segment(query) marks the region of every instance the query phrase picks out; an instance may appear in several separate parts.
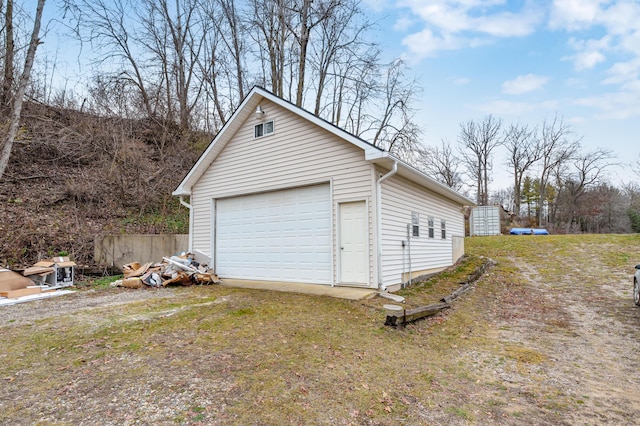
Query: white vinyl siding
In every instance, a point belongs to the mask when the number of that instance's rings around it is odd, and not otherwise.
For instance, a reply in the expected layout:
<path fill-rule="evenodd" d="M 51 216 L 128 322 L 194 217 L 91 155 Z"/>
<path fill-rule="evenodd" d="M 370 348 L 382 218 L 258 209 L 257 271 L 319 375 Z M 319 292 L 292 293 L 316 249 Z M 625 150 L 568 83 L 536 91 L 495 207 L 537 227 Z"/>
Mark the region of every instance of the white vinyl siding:
<path fill-rule="evenodd" d="M 407 225 L 412 223 L 412 213 L 419 213 L 421 218 L 433 218 L 436 224 L 440 224 L 441 219 L 446 221 L 447 230 L 445 239 L 440 238 L 439 228 L 436 232 L 436 238 L 427 238 L 427 231 L 419 238 L 411 238 L 410 244 L 411 250 L 411 270 L 416 271 L 446 267 L 452 265 L 452 236 L 464 236 L 464 217 L 461 211 L 461 206 L 443 197 L 398 176 L 392 176 L 383 183 L 382 190 L 382 247 L 383 281 L 387 286 L 401 283 L 403 272 L 408 273 L 408 244 L 403 248 L 402 242 L 407 240 Z"/>
<path fill-rule="evenodd" d="M 333 283 L 337 282 L 336 271 L 336 215 L 337 204 L 342 201 L 367 200 L 370 211 L 372 207 L 373 167 L 364 158 L 363 150 L 339 138 L 293 113 L 265 100 L 261 105 L 269 120 L 277 123 L 277 132 L 267 138 L 254 138 L 254 126 L 259 123 L 251 115 L 238 130 L 204 174 L 193 187 L 191 202 L 193 209 L 193 248 L 212 255 L 213 199 L 218 199 L 298 187 L 314 184 L 330 183 L 331 199 Z M 373 242 L 371 215 L 369 210 L 369 245 Z M 370 272 L 373 271 L 372 253 L 370 249 Z M 371 272 L 370 283 L 374 286 Z"/>

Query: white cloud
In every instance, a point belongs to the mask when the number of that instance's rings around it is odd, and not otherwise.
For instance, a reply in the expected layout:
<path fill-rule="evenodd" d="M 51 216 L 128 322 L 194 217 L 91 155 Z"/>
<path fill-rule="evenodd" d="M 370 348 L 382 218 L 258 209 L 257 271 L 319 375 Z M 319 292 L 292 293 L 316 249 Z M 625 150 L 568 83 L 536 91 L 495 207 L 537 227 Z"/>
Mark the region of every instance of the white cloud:
<path fill-rule="evenodd" d="M 617 62 L 607 71 L 608 77 L 603 82 L 603 84 L 623 84 L 630 81 L 634 81 L 638 79 L 640 75 L 640 57 L 636 57 L 634 60 L 623 62 Z"/>
<path fill-rule="evenodd" d="M 545 86 L 549 79 L 548 77 L 540 76 L 532 74 L 518 76 L 514 80 L 506 81 L 502 84 L 502 89 L 503 93 L 508 94 L 516 95 L 530 92 L 540 90 Z"/>
<path fill-rule="evenodd" d="M 594 22 L 601 11 L 601 4 L 605 2 L 601 0 L 554 0 L 551 11 L 550 24 L 551 28 L 561 28 L 569 30 L 578 30 L 587 27 Z"/>
<path fill-rule="evenodd" d="M 578 53 L 570 58 L 574 60 L 574 68 L 578 71 L 594 68 L 598 63 L 605 62 L 606 58 L 601 52 L 597 51 L 585 51 Z"/>
<path fill-rule="evenodd" d="M 577 88 L 584 89 L 588 88 L 589 86 L 588 82 L 584 79 L 575 77 L 570 77 L 565 80 L 565 85 L 568 87 L 573 87 Z"/>
<path fill-rule="evenodd" d="M 575 116 L 571 117 L 569 117 L 565 120 L 569 123 L 572 124 L 580 124 L 584 123 L 588 121 L 587 118 L 580 116 Z"/>
<path fill-rule="evenodd" d="M 363 0 L 363 4 L 367 7 L 366 8 L 371 10 L 375 12 L 381 12 L 386 9 L 389 5 L 388 4 L 388 0 Z"/>
<path fill-rule="evenodd" d="M 504 100 L 495 100 L 483 104 L 475 105 L 473 108 L 487 114 L 491 114 L 499 116 L 516 116 L 538 110 L 549 111 L 553 111 L 557 110 L 558 104 L 556 101 L 552 100 L 539 103 L 519 102 Z"/>
<path fill-rule="evenodd" d="M 574 38 L 569 39 L 569 46 L 575 50 L 576 54 L 563 58 L 572 60 L 577 71 L 581 71 L 591 69 L 600 63 L 606 62 L 608 57 L 619 56 L 625 56 L 640 57 L 640 2 L 630 0 L 554 0 L 551 12 L 550 27 L 570 31 L 578 31 L 590 35 L 598 32 L 607 34 L 599 39 L 593 38 L 580 39 Z M 609 74 L 616 74 L 616 70 L 612 69 Z"/>
<path fill-rule="evenodd" d="M 454 50 L 460 48 L 464 45 L 464 41 L 460 38 L 449 35 L 440 36 L 436 35 L 428 29 L 425 29 L 420 32 L 415 33 L 406 37 L 402 40 L 402 44 L 408 47 L 411 52 L 421 57 L 432 56 L 435 52 L 445 50 Z"/>
<path fill-rule="evenodd" d="M 471 79 L 469 78 L 464 77 L 454 78 L 453 83 L 455 85 L 460 86 L 469 84 L 471 81 Z"/>
<path fill-rule="evenodd" d="M 414 18 L 409 16 L 410 15 L 403 15 L 398 18 L 395 22 L 393 28 L 396 31 L 404 32 L 406 31 L 413 26 L 416 22 Z"/>
<path fill-rule="evenodd" d="M 625 35 L 640 30 L 640 4 L 636 1 L 617 1 L 612 3 L 607 9 L 602 8 L 599 12 L 597 22 L 606 27 L 610 33 Z"/>
<path fill-rule="evenodd" d="M 530 35 L 534 32 L 539 20 L 538 15 L 531 13 L 516 14 L 507 12 L 494 15 L 480 17 L 472 20 L 470 30 L 474 29 L 480 32 L 499 37 L 517 37 Z"/>
<path fill-rule="evenodd" d="M 626 86 L 626 90 L 615 92 L 606 93 L 601 95 L 581 98 L 576 100 L 575 104 L 592 108 L 601 111 L 594 116 L 599 119 L 626 119 L 640 115 L 640 84 L 631 84 Z"/>
<path fill-rule="evenodd" d="M 573 38 L 569 39 L 569 45 L 575 49 L 578 52 L 574 55 L 562 58 L 568 60 L 573 60 L 575 70 L 581 71 L 594 68 L 597 64 L 605 61 L 606 57 L 602 52 L 609 49 L 612 41 L 610 36 L 605 36 L 600 39 L 580 40 Z"/>
<path fill-rule="evenodd" d="M 415 17 L 421 20 L 424 26 L 422 30 L 404 38 L 403 43 L 413 53 L 417 55 L 428 56 L 438 51 L 473 47 L 492 42 L 496 38 L 519 37 L 532 34 L 541 21 L 542 15 L 527 2 L 521 11 L 515 12 L 506 10 L 507 5 L 505 0 L 486 1 L 476 0 L 435 0 L 427 2 L 420 0 L 406 0 L 400 2 L 399 6 L 408 8 Z M 433 42 L 433 46 L 424 46 L 424 42 Z"/>

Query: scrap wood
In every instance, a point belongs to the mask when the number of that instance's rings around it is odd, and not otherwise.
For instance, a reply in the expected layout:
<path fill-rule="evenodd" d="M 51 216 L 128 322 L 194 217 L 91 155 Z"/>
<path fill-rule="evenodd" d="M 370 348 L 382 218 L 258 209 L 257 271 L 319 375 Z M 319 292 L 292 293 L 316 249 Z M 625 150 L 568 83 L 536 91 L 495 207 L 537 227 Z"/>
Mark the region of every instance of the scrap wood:
<path fill-rule="evenodd" d="M 144 284 L 148 285 L 152 287 L 158 287 L 162 286 L 163 281 L 159 273 L 162 270 L 159 268 L 154 268 L 148 270 L 141 278 Z"/>
<path fill-rule="evenodd" d="M 441 311 L 450 307 L 450 303 L 437 303 L 413 309 L 404 309 L 396 313 L 388 314 L 386 318 L 385 325 L 402 328 L 407 324 L 426 317 L 434 315 Z"/>
<path fill-rule="evenodd" d="M 62 290 L 58 289 L 58 290 L 49 291 L 45 291 L 41 293 L 32 294 L 10 299 L 9 298 L 3 299 L 0 298 L 0 306 L 7 306 L 48 298 L 60 296 L 75 293 L 74 291 L 68 290 Z"/>
<path fill-rule="evenodd" d="M 197 269 L 193 267 L 180 262 L 175 259 L 173 259 L 178 257 L 173 256 L 175 257 L 173 258 L 169 258 L 163 257 L 163 260 L 168 262 L 172 265 L 182 270 L 192 272 L 197 272 Z"/>
<path fill-rule="evenodd" d="M 175 285 L 181 285 L 188 286 L 193 284 L 188 274 L 184 272 L 179 272 L 176 277 L 165 281 L 161 284 L 164 286 Z"/>
<path fill-rule="evenodd" d="M 23 289 L 33 285 L 33 281 L 16 272 L 6 269 L 0 268 L 0 291 L 10 291 Z"/>
<path fill-rule="evenodd" d="M 202 273 L 198 272 L 200 273 L 195 273 L 191 275 L 191 278 L 194 283 L 199 284 L 212 284 L 218 283 L 220 282 L 219 278 L 216 274 L 210 273 Z"/>
<path fill-rule="evenodd" d="M 460 283 L 460 287 L 454 291 L 449 295 L 442 298 L 441 302 L 447 303 L 451 303 L 460 296 L 470 290 L 475 282 L 490 268 L 496 265 L 495 261 L 491 259 L 485 259 L 485 261 L 475 270 L 468 276 L 466 280 Z"/>
<path fill-rule="evenodd" d="M 122 284 L 121 285 L 122 287 L 135 289 L 143 287 L 143 285 L 142 280 L 138 277 L 133 277 L 131 278 L 126 278 L 122 280 Z"/>
<path fill-rule="evenodd" d="M 24 296 L 42 293 L 42 289 L 37 286 L 33 287 L 29 287 L 20 289 L 5 291 L 0 291 L 0 296 L 5 297 L 10 299 L 17 298 Z"/>
<path fill-rule="evenodd" d="M 145 286 L 154 287 L 163 287 L 171 285 L 180 285 L 187 286 L 195 284 L 213 284 L 221 282 L 219 278 L 207 265 L 202 265 L 195 261 L 193 255 L 189 253 L 184 253 L 179 256 L 163 257 L 162 263 L 156 263 L 150 262 L 143 265 L 138 262 L 132 262 L 123 266 L 124 279 L 116 281 L 110 285 L 115 286 L 119 286 L 131 288 L 140 288 Z"/>
<path fill-rule="evenodd" d="M 137 262 L 133 262 L 123 266 L 123 273 L 125 278 L 138 277 L 143 276 L 151 266 L 152 266 L 153 262 L 151 262 L 141 265 Z"/>
<path fill-rule="evenodd" d="M 55 268 L 53 267 L 35 266 L 34 264 L 34 266 L 27 268 L 23 271 L 23 275 L 26 276 L 37 275 L 41 276 L 45 276 L 55 271 Z"/>

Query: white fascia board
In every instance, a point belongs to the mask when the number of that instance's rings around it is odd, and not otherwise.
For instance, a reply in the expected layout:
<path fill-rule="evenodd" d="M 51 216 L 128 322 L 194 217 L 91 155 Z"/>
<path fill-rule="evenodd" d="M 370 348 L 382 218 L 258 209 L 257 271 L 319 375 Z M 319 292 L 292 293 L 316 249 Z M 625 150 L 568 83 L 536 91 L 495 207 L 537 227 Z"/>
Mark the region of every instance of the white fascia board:
<path fill-rule="evenodd" d="M 349 142 L 361 149 L 365 150 L 365 156 L 372 155 L 384 152 L 380 149 L 350 133 L 307 111 L 285 100 L 280 98 L 269 92 L 264 91 L 264 89 L 256 88 L 260 90 L 263 97 L 280 106 L 302 117 L 308 121 L 335 135 L 340 138 Z"/>
<path fill-rule="evenodd" d="M 256 86 L 247 95 L 243 101 L 197 161 L 176 189 L 171 194 L 175 196 L 187 196 L 191 194 L 192 187 L 214 161 L 238 128 L 237 122 L 242 122 L 251 115 L 262 99 L 266 99 L 277 105 L 298 115 L 340 138 L 349 142 L 365 151 L 365 157 L 378 155 L 383 152 L 382 150 L 297 106 L 261 88 Z"/>
<path fill-rule="evenodd" d="M 372 153 L 365 156 L 365 159 L 386 168 L 391 168 L 394 162 L 398 162 L 398 170 L 397 174 L 430 190 L 462 205 L 467 206 L 473 206 L 477 205 L 474 201 L 432 178 L 410 165 L 398 159 L 388 152 L 384 151 L 379 153 Z"/>
<path fill-rule="evenodd" d="M 259 103 L 255 100 L 260 88 L 254 88 L 246 97 L 215 137 L 184 178 L 176 189 L 172 193 L 173 196 L 186 196 L 190 195 L 193 184 L 199 179 L 213 162 L 236 131 L 238 127 L 238 120 L 243 121 L 253 112 L 253 108 L 247 108 L 248 104 Z"/>

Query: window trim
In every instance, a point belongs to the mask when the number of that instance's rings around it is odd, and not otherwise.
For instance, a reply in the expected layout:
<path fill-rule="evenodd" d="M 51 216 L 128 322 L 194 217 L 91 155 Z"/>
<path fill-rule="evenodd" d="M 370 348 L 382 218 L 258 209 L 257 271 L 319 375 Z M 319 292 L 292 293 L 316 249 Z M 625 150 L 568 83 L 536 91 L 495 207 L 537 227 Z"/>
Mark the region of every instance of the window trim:
<path fill-rule="evenodd" d="M 411 229 L 412 227 L 411 236 L 413 238 L 419 238 L 420 234 L 419 217 L 419 213 L 417 212 L 411 212 Z"/>
<path fill-rule="evenodd" d="M 435 238 L 434 219 L 432 216 L 429 216 L 428 219 L 428 237 L 431 239 Z"/>
<path fill-rule="evenodd" d="M 446 239 L 446 221 L 445 219 L 441 219 L 441 239 Z"/>
<path fill-rule="evenodd" d="M 274 120 L 271 120 L 264 122 L 254 125 L 254 139 L 256 139 L 264 137 L 271 135 L 276 132 L 275 131 L 275 127 Z M 269 132 L 265 132 L 266 128 L 270 123 L 271 125 L 271 131 Z M 258 133 L 258 129 L 260 129 L 261 134 L 259 136 Z"/>

